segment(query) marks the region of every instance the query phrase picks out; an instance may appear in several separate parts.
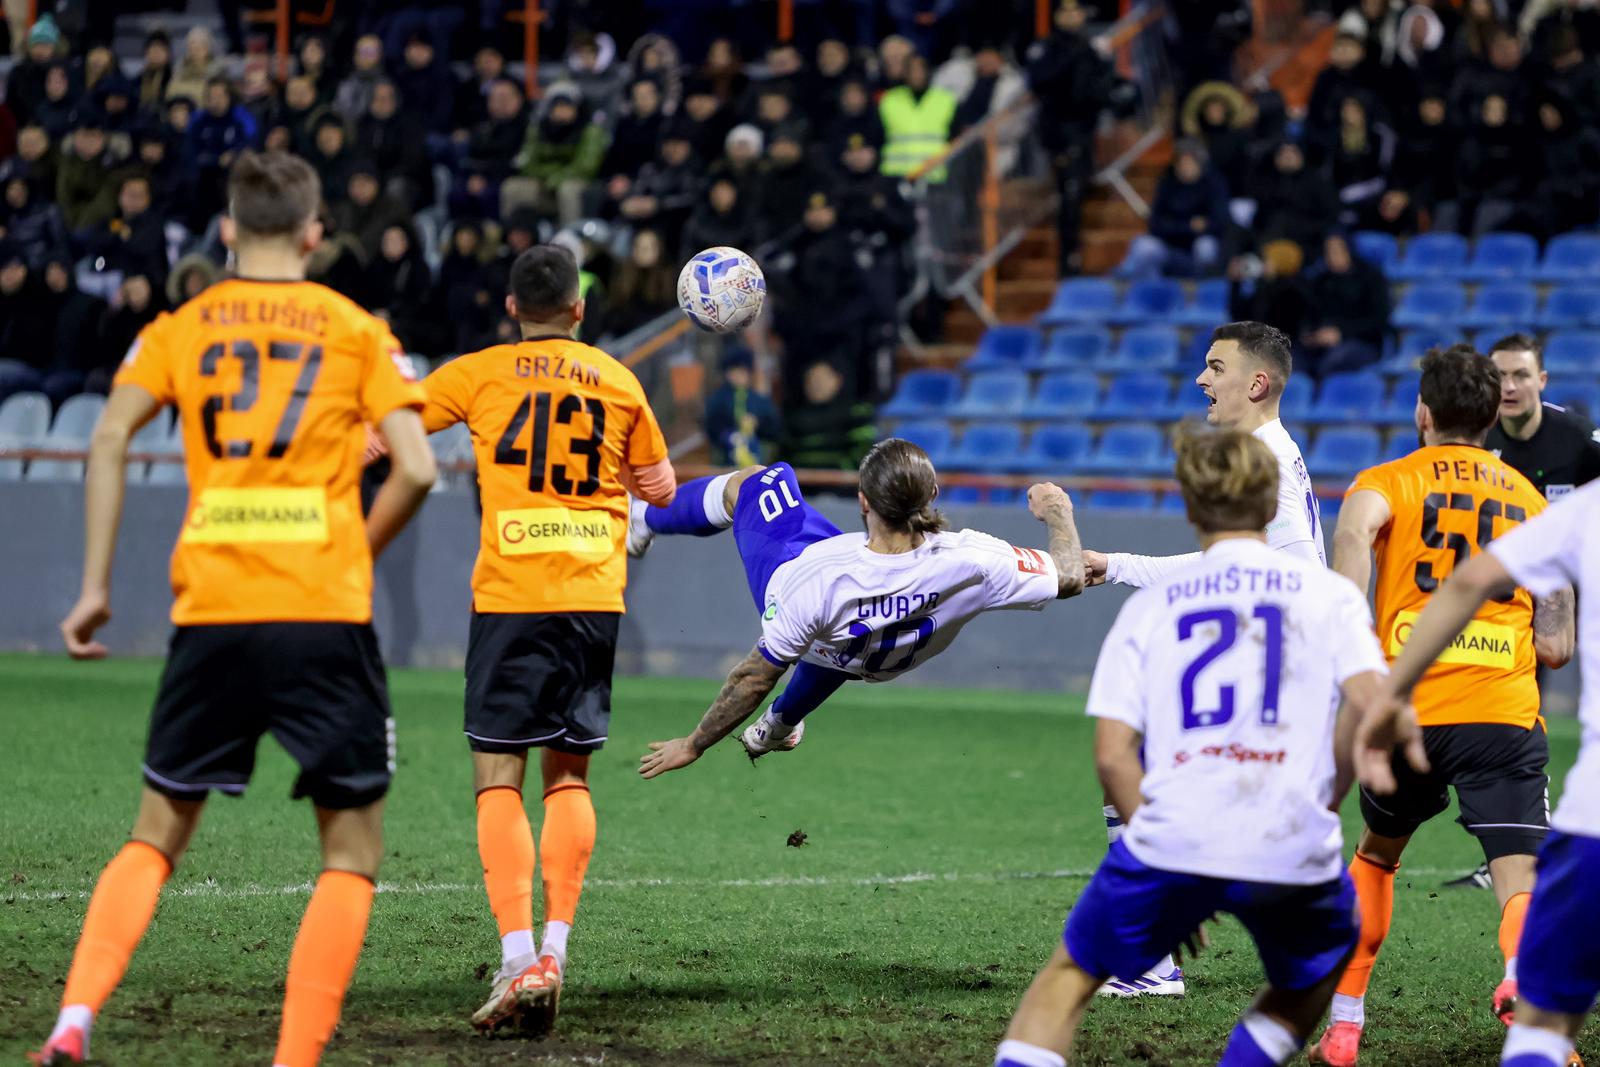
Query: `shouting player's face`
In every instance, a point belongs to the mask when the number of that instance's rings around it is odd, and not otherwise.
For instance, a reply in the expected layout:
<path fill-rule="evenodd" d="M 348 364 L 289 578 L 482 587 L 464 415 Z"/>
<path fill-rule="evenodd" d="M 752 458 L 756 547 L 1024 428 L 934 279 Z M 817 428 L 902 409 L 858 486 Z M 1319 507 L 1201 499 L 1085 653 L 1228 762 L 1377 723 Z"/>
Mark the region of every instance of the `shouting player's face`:
<path fill-rule="evenodd" d="M 1236 341 L 1218 341 L 1211 346 L 1206 355 L 1206 367 L 1195 380 L 1208 399 L 1207 422 L 1225 428 L 1233 427 L 1244 421 L 1251 409 L 1253 398 L 1268 388 L 1265 375 L 1241 350 Z"/>
<path fill-rule="evenodd" d="M 1542 391 L 1549 377 L 1539 367 L 1535 353 L 1527 350 L 1497 350 L 1491 356 L 1501 375 L 1501 403 L 1498 414 L 1503 418 L 1525 418 L 1537 409 L 1541 402 Z"/>

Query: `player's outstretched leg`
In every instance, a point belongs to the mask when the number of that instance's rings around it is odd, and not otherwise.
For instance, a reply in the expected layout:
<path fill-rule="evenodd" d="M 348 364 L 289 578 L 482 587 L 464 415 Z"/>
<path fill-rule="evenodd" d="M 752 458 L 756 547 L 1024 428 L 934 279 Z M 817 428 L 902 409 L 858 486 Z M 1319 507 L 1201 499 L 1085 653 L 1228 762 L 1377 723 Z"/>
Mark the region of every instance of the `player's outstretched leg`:
<path fill-rule="evenodd" d="M 501 935 L 502 963 L 493 980 L 490 997 L 472 1016 L 473 1027 L 488 1034 L 508 1025 L 518 1025 L 540 995 L 544 982 L 533 939 L 532 900 L 536 853 L 531 826 L 523 805 L 522 787 L 527 756 L 526 752 L 473 752 L 474 772 L 477 794 L 477 837 L 486 890 Z"/>
<path fill-rule="evenodd" d="M 567 958 L 567 945 L 597 833 L 596 817 L 587 781 L 589 756 L 545 749 L 542 758 L 545 816 L 541 834 L 542 866 L 545 901 L 545 920 L 543 940 L 537 961 L 544 978 L 544 990 L 535 1002 L 533 1029 L 547 1034 L 555 1024 Z"/>
<path fill-rule="evenodd" d="M 1395 875 L 1400 854 L 1409 838 L 1395 839 L 1380 837 L 1366 830 L 1348 871 L 1355 885 L 1361 917 L 1361 927 L 1356 950 L 1338 983 L 1332 998 L 1330 1024 L 1309 1053 L 1309 1061 L 1337 1067 L 1351 1067 L 1358 1062 L 1360 1041 L 1364 1025 L 1364 1000 L 1376 959 L 1389 931 L 1392 920 Z"/>
<path fill-rule="evenodd" d="M 656 535 L 711 536 L 729 528 L 733 522 L 733 506 L 740 486 L 746 478 L 761 471 L 763 467 L 751 467 L 727 474 L 694 479 L 680 486 L 672 503 L 662 508 L 636 500 L 631 502 L 627 547 L 628 554 L 636 558 L 644 555 Z"/>
<path fill-rule="evenodd" d="M 741 742 L 748 756 L 753 760 L 768 753 L 793 751 L 803 739 L 805 717 L 827 700 L 850 676 L 843 672 L 802 661 L 797 665 L 784 690 L 767 711 L 741 733 Z"/>
<path fill-rule="evenodd" d="M 273 1067 L 315 1067 L 338 1022 L 343 1001 L 358 961 L 368 924 L 382 850 L 382 800 L 359 807 L 344 809 L 316 808 L 325 864 L 305 911 L 289 962 L 278 1045 Z"/>
<path fill-rule="evenodd" d="M 1154 966 L 1138 978 L 1127 981 L 1112 979 L 1103 984 L 1097 992 L 1099 996 L 1125 998 L 1144 996 L 1185 996 L 1186 988 L 1183 972 L 1173 955 L 1169 953 Z M 1108 843 L 1114 845 L 1121 839 L 1125 826 L 1115 807 L 1107 801 L 1103 806 Z"/>
<path fill-rule="evenodd" d="M 121 980 L 136 947 L 152 919 L 161 889 L 184 851 L 200 816 L 203 800 L 173 798 L 146 787 L 131 839 L 103 870 L 90 901 L 66 984 L 56 1025 L 40 1050 L 30 1056 L 38 1064 L 52 1065 L 83 1063 L 88 1058 L 90 1033 L 96 1015 Z"/>

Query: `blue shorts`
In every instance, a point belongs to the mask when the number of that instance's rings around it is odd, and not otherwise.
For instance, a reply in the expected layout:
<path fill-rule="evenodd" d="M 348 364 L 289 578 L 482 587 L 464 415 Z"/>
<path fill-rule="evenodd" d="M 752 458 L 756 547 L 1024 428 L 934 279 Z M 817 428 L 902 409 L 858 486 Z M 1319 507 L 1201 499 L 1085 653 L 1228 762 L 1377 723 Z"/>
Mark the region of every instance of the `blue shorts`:
<path fill-rule="evenodd" d="M 1600 924 L 1594 920 L 1595 887 L 1600 880 L 1600 838 L 1566 834 L 1551 830 L 1538 856 L 1536 883 L 1518 951 L 1518 996 L 1539 1009 L 1579 1016 L 1591 1010 L 1600 996 Z"/>
<path fill-rule="evenodd" d="M 1132 980 L 1146 972 L 1212 915 L 1223 911 L 1237 917 L 1253 937 L 1269 983 L 1276 989 L 1297 990 L 1313 987 L 1342 965 L 1358 939 L 1359 919 L 1354 885 L 1346 872 L 1325 883 L 1307 886 L 1241 881 L 1166 871 L 1144 865 L 1119 841 L 1114 844 L 1066 921 L 1063 939 L 1068 955 L 1094 977 Z"/>
<path fill-rule="evenodd" d="M 778 567 L 795 558 L 809 545 L 837 536 L 842 532 L 828 519 L 805 501 L 792 467 L 786 463 L 777 463 L 743 482 L 733 512 L 733 532 L 757 611 L 765 610 L 767 584 Z"/>

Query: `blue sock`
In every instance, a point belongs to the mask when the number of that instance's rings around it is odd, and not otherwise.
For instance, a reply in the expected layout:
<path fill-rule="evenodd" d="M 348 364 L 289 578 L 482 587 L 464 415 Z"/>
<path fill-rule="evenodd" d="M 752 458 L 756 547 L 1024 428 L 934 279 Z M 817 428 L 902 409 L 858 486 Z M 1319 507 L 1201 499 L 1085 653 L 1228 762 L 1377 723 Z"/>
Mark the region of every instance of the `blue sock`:
<path fill-rule="evenodd" d="M 1545 1029 L 1523 1025 L 1513 1025 L 1509 1030 L 1500 1062 L 1502 1067 L 1566 1067 L 1573 1045 L 1565 1036 Z"/>
<path fill-rule="evenodd" d="M 672 503 L 664 507 L 648 506 L 645 513 L 645 524 L 657 534 L 676 535 L 711 536 L 731 525 L 731 517 L 724 514 L 720 499 L 715 502 L 718 514 L 710 514 L 706 501 L 707 489 L 712 483 L 727 476 L 707 476 L 692 480 L 679 486 Z"/>
<path fill-rule="evenodd" d="M 1258 1012 L 1252 1011 L 1243 1016 L 1232 1032 L 1229 1042 L 1217 1067 L 1282 1067 L 1299 1053 L 1301 1044 L 1282 1024 Z"/>

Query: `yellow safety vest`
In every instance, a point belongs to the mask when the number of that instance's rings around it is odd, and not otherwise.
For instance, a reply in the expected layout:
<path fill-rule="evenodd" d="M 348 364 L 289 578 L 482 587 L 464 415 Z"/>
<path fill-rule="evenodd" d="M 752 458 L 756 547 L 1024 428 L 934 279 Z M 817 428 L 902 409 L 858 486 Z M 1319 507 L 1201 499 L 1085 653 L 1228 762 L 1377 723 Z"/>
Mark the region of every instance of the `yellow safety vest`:
<path fill-rule="evenodd" d="M 905 177 L 946 148 L 957 105 L 955 97 L 943 88 L 929 87 L 919 99 L 908 86 L 899 86 L 884 94 L 879 105 L 880 117 L 885 133 L 885 144 L 880 169 L 886 176 Z M 928 173 L 927 179 L 936 183 L 946 180 L 946 168 L 939 166 Z"/>

